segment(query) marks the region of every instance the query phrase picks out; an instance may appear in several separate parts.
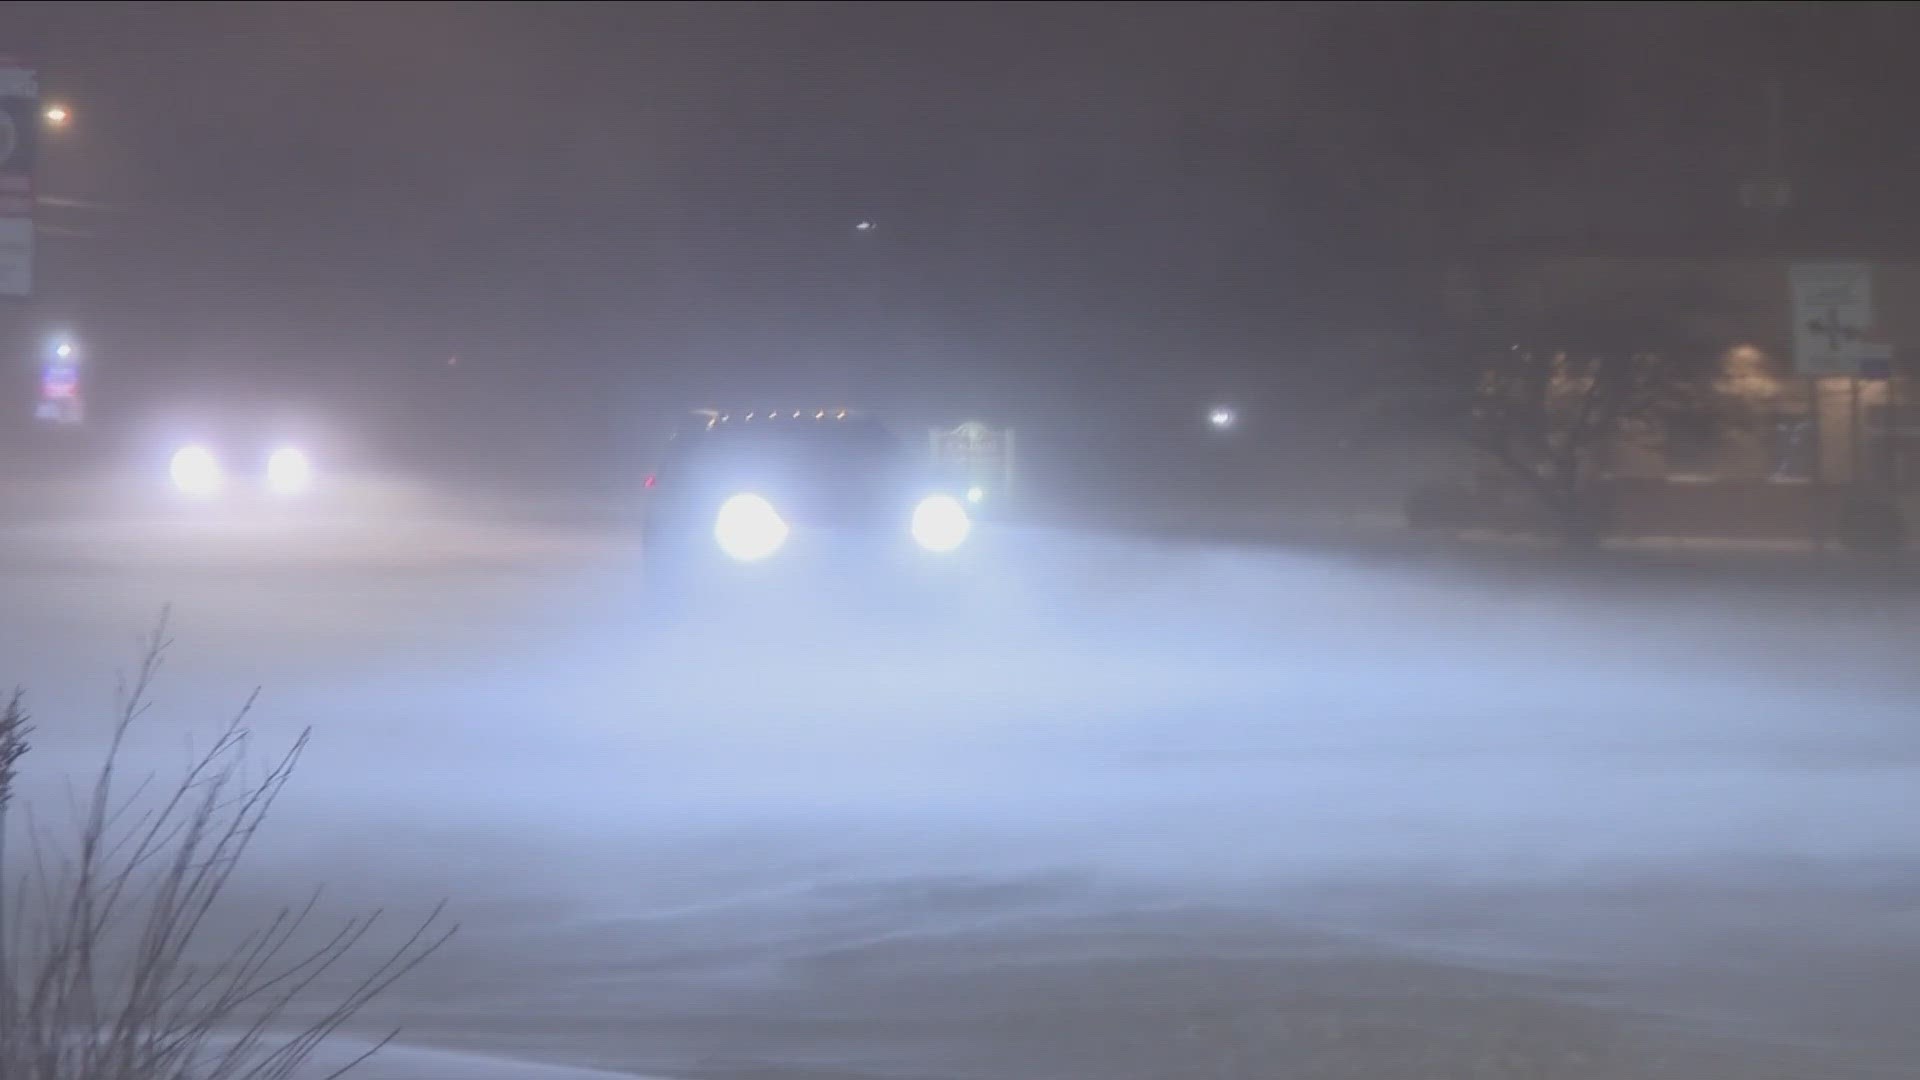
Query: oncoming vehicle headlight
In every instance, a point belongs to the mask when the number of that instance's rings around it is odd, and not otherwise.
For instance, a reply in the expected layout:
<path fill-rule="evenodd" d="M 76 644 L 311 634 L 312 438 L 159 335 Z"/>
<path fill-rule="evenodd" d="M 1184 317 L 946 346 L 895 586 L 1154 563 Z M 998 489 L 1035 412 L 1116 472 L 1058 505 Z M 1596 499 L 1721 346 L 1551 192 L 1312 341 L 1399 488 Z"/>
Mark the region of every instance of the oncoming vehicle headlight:
<path fill-rule="evenodd" d="M 966 510 L 959 501 L 949 495 L 933 495 L 922 499 L 913 512 L 911 523 L 911 532 L 916 542 L 925 550 L 935 553 L 950 552 L 963 544 L 970 533 L 971 523 Z"/>
<path fill-rule="evenodd" d="M 210 450 L 198 445 L 185 447 L 175 452 L 169 463 L 169 475 L 176 488 L 186 494 L 198 496 L 215 494 L 222 487 L 223 475 L 218 460 Z"/>
<path fill-rule="evenodd" d="M 714 524 L 714 537 L 723 552 L 733 559 L 746 562 L 762 559 L 777 552 L 787 540 L 789 527 L 767 500 L 757 494 L 743 493 L 728 498 L 720 507 Z"/>
<path fill-rule="evenodd" d="M 269 489 L 276 494 L 299 494 L 309 489 L 312 483 L 312 470 L 310 462 L 303 451 L 292 448 L 283 448 L 274 451 L 269 457 L 266 466 L 266 482 Z"/>

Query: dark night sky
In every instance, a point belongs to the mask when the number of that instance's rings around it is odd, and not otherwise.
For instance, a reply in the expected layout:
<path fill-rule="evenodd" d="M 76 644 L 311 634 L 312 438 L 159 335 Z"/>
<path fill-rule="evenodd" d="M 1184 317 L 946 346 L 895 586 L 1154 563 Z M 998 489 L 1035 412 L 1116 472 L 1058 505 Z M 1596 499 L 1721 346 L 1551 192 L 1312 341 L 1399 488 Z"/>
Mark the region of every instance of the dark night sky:
<path fill-rule="evenodd" d="M 1715 252 L 1751 242 L 1731 192 L 1762 163 L 1765 77 L 1786 80 L 1792 174 L 1802 195 L 1793 235 L 1827 248 L 1919 249 L 1916 14 L 1897 6 L 901 5 L 342 6 L 8 5 L 0 15 L 0 51 L 38 58 L 48 94 L 73 101 L 79 122 L 44 151 L 43 192 L 103 206 L 48 209 L 46 245 L 43 298 L 7 313 L 11 332 L 61 320 L 85 329 L 98 352 L 160 381 L 231 372 L 301 381 L 444 378 L 444 357 L 458 352 L 467 380 L 592 380 L 631 388 L 739 382 L 1011 386 L 1111 373 L 1124 381 L 1285 379 L 1270 343 L 1294 329 L 1419 327 L 1434 314 L 1433 268 L 1497 250 Z"/>

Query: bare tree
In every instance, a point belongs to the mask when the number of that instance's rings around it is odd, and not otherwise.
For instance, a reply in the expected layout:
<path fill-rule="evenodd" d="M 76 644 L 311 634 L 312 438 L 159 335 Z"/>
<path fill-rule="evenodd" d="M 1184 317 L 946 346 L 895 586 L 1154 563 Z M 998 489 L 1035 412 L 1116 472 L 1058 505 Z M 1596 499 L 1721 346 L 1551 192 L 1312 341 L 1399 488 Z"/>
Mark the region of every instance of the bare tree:
<path fill-rule="evenodd" d="M 128 734 L 142 718 L 168 646 L 163 615 L 131 680 L 122 687 L 104 760 L 64 843 L 33 830 L 30 863 L 17 867 L 0 846 L 0 941 L 0 1074 L 8 1080 L 279 1080 L 294 1075 L 321 1044 L 376 996 L 441 946 L 453 932 L 438 907 L 391 949 L 378 950 L 352 975 L 341 966 L 364 951 L 381 913 L 358 915 L 329 930 L 313 926 L 318 895 L 280 912 L 232 945 L 211 947 L 208 930 L 224 914 L 218 903 L 308 743 L 304 732 L 287 751 L 248 779 L 249 700 L 173 783 L 156 791 L 150 776 L 123 789 L 120 774 Z M 0 841 L 4 841 L 29 728 L 24 698 L 16 692 L 0 717 Z M 323 994 L 323 980 L 344 974 L 344 989 Z M 392 1038 L 390 1034 L 332 1076 L 352 1068 Z"/>
<path fill-rule="evenodd" d="M 1630 420 L 1644 416 L 1662 372 L 1661 360 L 1648 354 L 1581 356 L 1562 351 L 1538 352 L 1516 347 L 1483 368 L 1477 390 L 1474 431 L 1477 444 L 1522 481 L 1539 503 L 1571 529 L 1583 531 L 1593 525 L 1591 495 L 1595 475 Z"/>
<path fill-rule="evenodd" d="M 1678 294 L 1625 293 L 1563 309 L 1537 331 L 1543 345 L 1514 345 L 1487 358 L 1478 371 L 1473 431 L 1476 445 L 1505 467 L 1571 536 L 1591 536 L 1600 526 L 1595 484 L 1614 452 L 1630 439 L 1654 444 L 1664 439 L 1678 416 L 1714 416 L 1711 363 L 1715 351 L 1699 342 L 1693 318 L 1699 299 Z"/>

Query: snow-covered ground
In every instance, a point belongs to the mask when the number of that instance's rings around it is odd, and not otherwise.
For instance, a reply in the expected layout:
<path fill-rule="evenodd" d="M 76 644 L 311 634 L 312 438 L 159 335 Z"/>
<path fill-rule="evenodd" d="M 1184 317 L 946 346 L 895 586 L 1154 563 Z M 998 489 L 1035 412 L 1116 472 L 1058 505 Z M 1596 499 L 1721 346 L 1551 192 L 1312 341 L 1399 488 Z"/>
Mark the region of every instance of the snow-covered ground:
<path fill-rule="evenodd" d="M 1324 550 L 1027 534 L 947 624 L 873 624 L 770 588 L 760 611 L 669 630 L 638 614 L 637 558 L 623 545 L 497 534 L 479 526 L 406 532 L 414 558 L 82 559 L 0 567 L 1 677 L 30 685 L 41 723 L 35 782 L 85 764 L 104 729 L 109 680 L 158 606 L 172 602 L 177 643 L 143 751 L 162 756 L 264 683 L 259 725 L 270 742 L 313 724 L 316 740 L 234 900 L 244 914 L 328 882 L 331 910 L 383 904 L 404 917 L 451 898 L 463 934 L 367 1017 L 408 1031 L 366 1076 L 571 1076 L 532 1064 L 693 1077 L 1858 1077 L 1920 1074 L 1920 821 L 1914 590 L 1888 571 L 1713 572 L 1344 558 Z"/>

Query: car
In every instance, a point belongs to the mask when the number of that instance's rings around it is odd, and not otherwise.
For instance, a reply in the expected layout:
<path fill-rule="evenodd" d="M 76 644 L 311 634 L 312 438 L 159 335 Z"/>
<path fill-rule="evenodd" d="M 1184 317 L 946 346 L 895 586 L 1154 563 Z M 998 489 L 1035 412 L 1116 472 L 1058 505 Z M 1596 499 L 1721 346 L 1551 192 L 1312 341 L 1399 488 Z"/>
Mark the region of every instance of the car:
<path fill-rule="evenodd" d="M 250 503 L 287 506 L 305 502 L 317 492 L 323 472 L 317 455 L 322 444 L 331 449 L 339 443 L 338 433 L 319 428 L 296 407 L 268 399 L 223 402 L 218 406 L 195 405 L 170 409 L 134 429 L 134 449 L 147 482 L 180 506 L 235 506 Z"/>
<path fill-rule="evenodd" d="M 305 450 L 293 445 L 270 446 L 250 454 L 226 455 L 205 442 L 192 442 L 176 449 L 169 460 L 168 477 L 175 491 L 186 497 L 200 499 L 218 497 L 237 488 L 244 488 L 279 497 L 294 497 L 306 494 L 313 485 L 313 466 Z"/>
<path fill-rule="evenodd" d="M 771 582 L 795 591 L 822 584 L 839 594 L 875 587 L 893 594 L 946 579 L 963 566 L 978 540 L 964 482 L 942 474 L 925 452 L 902 440 L 874 417 L 843 409 L 812 408 L 702 412 L 673 437 L 658 468 L 646 476 L 643 557 L 652 592 L 666 602 L 719 594 L 732 586 L 766 598 Z"/>

